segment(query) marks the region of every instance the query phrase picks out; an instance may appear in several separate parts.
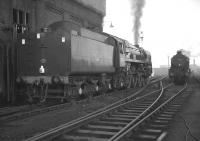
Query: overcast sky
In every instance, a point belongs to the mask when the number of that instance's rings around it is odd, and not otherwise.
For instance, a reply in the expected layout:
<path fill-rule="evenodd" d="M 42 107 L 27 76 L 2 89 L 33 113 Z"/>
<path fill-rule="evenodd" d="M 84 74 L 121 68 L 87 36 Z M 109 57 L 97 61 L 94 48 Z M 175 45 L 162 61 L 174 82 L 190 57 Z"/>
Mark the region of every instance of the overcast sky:
<path fill-rule="evenodd" d="M 146 0 L 145 6 L 143 10 L 143 16 L 141 20 L 141 29 L 144 33 L 143 47 L 151 52 L 152 56 L 153 66 L 158 67 L 161 65 L 168 65 L 168 56 L 172 57 L 178 49 L 183 49 L 191 51 L 191 56 L 199 56 L 195 58 L 197 64 L 200 65 L 200 0 Z M 115 35 L 125 39 L 133 43 L 133 36 L 132 29 L 133 25 L 129 0 L 107 0 L 106 10 L 106 14 L 104 26 L 104 31 Z M 113 22 L 114 28 L 109 27 L 111 21 Z M 191 62 L 193 62 L 193 58 L 191 58 Z"/>

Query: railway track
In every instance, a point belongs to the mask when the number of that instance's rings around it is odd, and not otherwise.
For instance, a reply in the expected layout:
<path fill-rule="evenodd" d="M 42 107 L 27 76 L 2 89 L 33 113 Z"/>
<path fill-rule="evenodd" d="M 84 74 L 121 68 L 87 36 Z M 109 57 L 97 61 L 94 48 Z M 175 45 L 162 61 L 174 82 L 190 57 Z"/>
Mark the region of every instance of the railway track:
<path fill-rule="evenodd" d="M 27 105 L 15 107 L 10 107 L 0 108 L 0 121 L 7 121 L 16 120 L 29 117 L 32 116 L 47 112 L 52 111 L 59 109 L 60 109 L 71 106 L 73 104 L 71 103 L 62 103 L 64 104 L 50 105 L 44 105 L 40 106 L 34 105 L 33 106 Z M 160 78 L 152 79 L 150 83 L 146 86 L 141 89 L 134 94 L 120 101 L 122 102 L 126 100 L 130 99 L 138 95 L 148 87 L 149 85 L 154 84 L 165 78 L 163 77 L 164 78 Z M 131 90 L 126 90 L 126 93 L 132 93 L 133 89 L 129 89 Z M 83 99 L 85 100 L 77 101 L 77 103 L 80 103 L 85 101 L 88 99 Z M 94 99 L 99 97 L 103 95 L 101 95 L 99 96 L 94 97 Z M 121 91 L 122 93 L 124 92 L 122 91 Z"/>
<path fill-rule="evenodd" d="M 31 106 L 29 105 L 23 105 L 19 106 L 12 106 L 4 107 L 0 107 L 0 116 L 4 114 L 3 113 L 7 114 L 8 115 L 15 112 L 22 110 L 24 110 L 29 109 L 27 108 Z M 150 78 L 150 80 L 151 83 L 156 83 L 156 82 L 165 78 L 166 77 L 154 77 Z"/>
<path fill-rule="evenodd" d="M 4 107 L 0 108 L 0 117 L 13 114 L 18 112 L 27 108 L 27 105 L 23 105 L 25 106 L 10 107 Z"/>
<path fill-rule="evenodd" d="M 164 89 L 166 89 L 172 85 L 168 85 L 167 87 L 163 88 L 163 87 L 159 90 L 157 90 L 146 95 L 144 95 L 133 100 L 131 99 L 122 103 L 120 103 L 117 105 L 111 106 L 90 114 L 86 116 L 55 128 L 43 133 L 28 139 L 25 141 L 47 140 L 98 140 L 108 140 L 116 135 L 126 128 L 131 124 L 136 124 L 140 119 L 144 117 L 150 112 L 157 107 L 166 100 L 166 98 L 163 94 Z"/>
<path fill-rule="evenodd" d="M 111 141 L 125 141 L 123 140 L 130 141 L 128 140 L 135 141 L 162 141 L 167 134 L 167 129 L 169 126 L 170 120 L 171 122 L 173 118 L 176 114 L 181 108 L 183 104 L 187 97 L 190 93 L 185 91 L 187 87 L 187 84 L 173 96 L 167 100 L 142 119 L 136 124 L 131 124 L 122 130 L 117 134 L 110 139 L 108 140 Z"/>

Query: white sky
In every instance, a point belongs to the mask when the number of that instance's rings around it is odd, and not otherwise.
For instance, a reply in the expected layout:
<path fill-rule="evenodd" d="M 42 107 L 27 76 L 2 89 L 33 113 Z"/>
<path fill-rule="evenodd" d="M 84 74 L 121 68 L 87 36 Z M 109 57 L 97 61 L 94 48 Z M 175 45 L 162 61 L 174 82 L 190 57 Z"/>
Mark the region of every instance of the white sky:
<path fill-rule="evenodd" d="M 193 56 L 199 56 L 195 58 L 196 64 L 200 65 L 200 0 L 146 0 L 145 6 L 143 10 L 143 15 L 141 23 L 141 30 L 144 34 L 144 38 L 143 47 L 151 52 L 152 56 L 153 66 L 158 67 L 161 65 L 168 65 L 168 56 L 172 57 L 178 49 L 190 50 Z M 130 5 L 129 0 L 106 0 L 107 5 L 106 6 L 106 14 L 104 26 L 104 31 L 108 33 L 112 34 L 127 40 L 133 43 L 133 36 L 132 29 L 133 25 L 132 21 Z M 111 21 L 113 22 L 114 28 L 109 27 Z M 193 62 L 193 57 L 190 61 Z"/>

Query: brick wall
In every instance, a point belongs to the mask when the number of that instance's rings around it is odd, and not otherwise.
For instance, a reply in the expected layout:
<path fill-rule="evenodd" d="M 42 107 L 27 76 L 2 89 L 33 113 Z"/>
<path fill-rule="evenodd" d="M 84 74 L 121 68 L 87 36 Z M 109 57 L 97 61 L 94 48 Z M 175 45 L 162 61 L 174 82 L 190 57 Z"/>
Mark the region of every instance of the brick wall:
<path fill-rule="evenodd" d="M 57 21 L 64 20 L 70 20 L 74 21 L 87 28 L 98 31 L 102 31 L 102 23 L 105 12 L 105 0 L 0 0 L 0 33 L 1 37 L 0 38 L 5 38 L 5 39 L 12 36 L 12 33 L 7 30 L 11 30 L 14 26 L 13 21 L 13 9 L 19 10 L 29 14 L 29 22 L 27 26 L 29 27 L 29 30 L 34 31 L 38 31 L 42 28 L 47 26 Z M 8 31 L 3 32 L 2 29 Z"/>
<path fill-rule="evenodd" d="M 9 8 L 10 2 L 5 0 L 5 1 L 0 0 L 0 40 L 3 41 L 8 40 L 9 37 L 7 33 L 8 33 L 9 29 L 8 31 L 8 28 L 10 24 L 10 6 Z"/>
<path fill-rule="evenodd" d="M 96 11 L 97 12 L 102 13 L 100 14 L 105 15 L 106 11 L 106 0 L 77 0 L 75 1 L 79 2 L 84 5 Z"/>
<path fill-rule="evenodd" d="M 38 0 L 36 5 L 37 9 L 37 17 L 36 22 L 37 28 L 48 26 L 48 25 L 57 21 L 64 20 L 71 20 L 76 22 L 87 28 L 93 29 L 95 30 L 102 31 L 102 24 L 103 16 L 101 13 L 97 12 L 90 8 L 88 8 L 79 3 L 74 0 Z"/>

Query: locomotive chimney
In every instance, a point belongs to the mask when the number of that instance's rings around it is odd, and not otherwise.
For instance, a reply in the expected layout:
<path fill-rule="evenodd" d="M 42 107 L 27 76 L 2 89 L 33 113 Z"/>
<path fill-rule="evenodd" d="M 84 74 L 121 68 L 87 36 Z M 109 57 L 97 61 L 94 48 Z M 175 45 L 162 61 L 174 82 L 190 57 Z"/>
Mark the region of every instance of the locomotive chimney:
<path fill-rule="evenodd" d="M 134 46 L 138 48 L 140 47 L 139 44 L 135 44 Z"/>
<path fill-rule="evenodd" d="M 143 47 L 143 41 L 144 37 L 143 32 L 142 30 L 140 33 L 140 46 Z"/>

